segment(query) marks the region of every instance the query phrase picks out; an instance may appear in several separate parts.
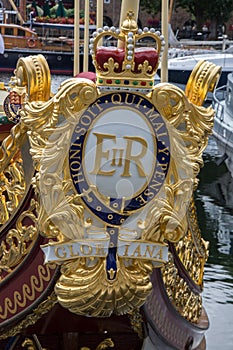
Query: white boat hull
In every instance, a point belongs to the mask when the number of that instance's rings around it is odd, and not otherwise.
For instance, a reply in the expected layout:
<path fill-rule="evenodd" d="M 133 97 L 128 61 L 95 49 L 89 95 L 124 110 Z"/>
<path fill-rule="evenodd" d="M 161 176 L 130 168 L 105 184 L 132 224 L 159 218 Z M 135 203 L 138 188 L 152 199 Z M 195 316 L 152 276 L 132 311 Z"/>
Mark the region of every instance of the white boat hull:
<path fill-rule="evenodd" d="M 225 162 L 233 178 L 233 73 L 228 75 L 227 87 L 226 94 L 222 89 L 217 90 L 214 96 L 213 106 L 216 112 L 213 131 L 213 135 L 217 143 L 220 155 Z M 222 92 L 221 101 L 217 96 Z"/>

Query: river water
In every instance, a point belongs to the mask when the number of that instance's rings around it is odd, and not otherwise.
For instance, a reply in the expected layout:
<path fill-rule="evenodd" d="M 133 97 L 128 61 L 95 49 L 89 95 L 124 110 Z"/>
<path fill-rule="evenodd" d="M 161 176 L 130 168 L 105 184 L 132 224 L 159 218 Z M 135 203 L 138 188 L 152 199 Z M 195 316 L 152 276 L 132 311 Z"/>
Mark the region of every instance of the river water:
<path fill-rule="evenodd" d="M 199 177 L 200 181 L 196 196 L 196 204 L 198 211 L 198 219 L 203 238 L 210 242 L 209 258 L 206 264 L 205 269 L 203 300 L 210 320 L 210 327 L 207 333 L 207 350 L 233 350 L 233 334 L 232 330 L 233 316 L 233 180 L 226 168 L 224 163 L 219 166 L 216 165 L 216 159 L 218 156 L 218 150 L 214 139 L 210 138 L 208 146 L 204 154 L 204 160 L 205 164 L 200 173 Z"/>
<path fill-rule="evenodd" d="M 204 239 L 210 242 L 209 258 L 206 264 L 205 269 L 203 300 L 204 305 L 210 320 L 210 327 L 206 335 L 207 341 L 207 350 L 233 350 L 233 332 L 232 328 L 233 320 L 233 181 L 224 164 L 216 166 L 216 159 L 218 152 L 216 144 L 213 138 L 210 138 L 208 146 L 204 154 L 204 165 L 199 175 L 200 182 L 196 194 L 196 204 L 197 208 L 199 225 Z M 64 76 L 52 76 L 52 92 L 55 93 L 63 80 L 68 78 Z M 1 75 L 0 80 L 8 83 L 9 75 Z"/>

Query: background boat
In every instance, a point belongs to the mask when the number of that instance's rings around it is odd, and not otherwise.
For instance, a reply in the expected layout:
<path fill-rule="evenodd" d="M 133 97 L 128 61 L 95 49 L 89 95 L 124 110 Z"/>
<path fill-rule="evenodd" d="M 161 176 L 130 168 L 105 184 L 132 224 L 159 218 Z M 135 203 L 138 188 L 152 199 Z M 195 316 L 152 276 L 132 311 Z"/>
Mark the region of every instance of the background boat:
<path fill-rule="evenodd" d="M 30 55 L 34 55 L 43 54 L 48 62 L 52 74 L 60 74 L 73 75 L 74 57 L 73 49 L 74 45 L 74 25 L 68 24 L 36 23 L 35 26 L 35 30 L 23 26 L 12 24 L 0 24 L 0 28 L 5 47 L 4 51 L 0 56 L 0 72 L 13 72 L 20 57 L 26 57 Z M 80 72 L 83 68 L 83 52 L 84 30 L 84 25 L 80 25 Z M 91 58 L 89 56 L 89 70 L 94 71 Z M 89 25 L 89 31 L 92 32 L 97 28 L 93 25 Z"/>
<path fill-rule="evenodd" d="M 224 161 L 233 177 L 233 72 L 228 75 L 227 85 L 217 89 L 213 95 L 213 106 L 216 112 L 216 114 L 213 131 L 213 136 L 215 137 L 220 153 L 219 162 Z"/>
<path fill-rule="evenodd" d="M 222 67 L 222 72 L 218 84 L 218 86 L 226 85 L 227 81 L 227 75 L 233 71 L 233 46 L 223 51 L 212 50 L 214 51 L 209 50 L 209 52 L 203 51 L 198 54 L 190 54 L 180 57 L 170 58 L 168 61 L 168 81 L 173 83 L 182 84 L 186 84 L 193 68 L 200 60 L 205 60 L 213 63 L 217 65 Z M 157 73 L 160 75 L 160 68 Z"/>

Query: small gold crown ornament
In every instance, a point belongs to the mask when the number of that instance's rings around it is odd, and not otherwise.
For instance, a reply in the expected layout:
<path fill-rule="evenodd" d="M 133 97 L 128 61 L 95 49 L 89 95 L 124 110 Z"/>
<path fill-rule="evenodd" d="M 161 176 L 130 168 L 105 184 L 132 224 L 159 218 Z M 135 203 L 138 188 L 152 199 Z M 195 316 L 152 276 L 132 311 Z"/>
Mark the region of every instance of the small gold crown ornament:
<path fill-rule="evenodd" d="M 94 32 L 90 41 L 90 51 L 96 71 L 97 78 L 96 83 L 101 90 L 116 90 L 120 89 L 134 91 L 139 91 L 142 93 L 148 93 L 154 85 L 154 78 L 159 64 L 159 60 L 164 44 L 164 39 L 160 32 L 152 28 L 139 29 L 135 19 L 135 15 L 133 11 L 128 11 L 126 19 L 122 23 L 121 29 L 106 26 Z M 105 37 L 111 37 L 117 41 L 117 46 L 98 46 L 99 41 Z M 147 40 L 151 46 L 142 46 L 143 42 Z"/>

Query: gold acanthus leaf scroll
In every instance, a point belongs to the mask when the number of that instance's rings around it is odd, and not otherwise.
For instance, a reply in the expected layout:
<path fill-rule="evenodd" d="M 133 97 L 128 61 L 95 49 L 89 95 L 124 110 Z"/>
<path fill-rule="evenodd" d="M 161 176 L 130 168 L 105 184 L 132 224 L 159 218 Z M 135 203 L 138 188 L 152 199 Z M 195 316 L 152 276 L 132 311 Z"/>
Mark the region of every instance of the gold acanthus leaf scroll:
<path fill-rule="evenodd" d="M 43 155 L 43 150 L 47 145 L 49 137 L 52 138 L 52 134 L 55 135 L 54 132 L 58 123 L 61 123 L 67 121 L 67 125 L 74 125 L 78 114 L 88 105 L 96 100 L 97 96 L 97 90 L 95 84 L 86 79 L 80 79 L 72 78 L 65 81 L 60 87 L 56 95 L 55 95 L 49 100 L 45 102 L 35 101 L 26 103 L 20 114 L 22 123 L 29 130 L 28 132 L 32 146 L 32 155 L 36 168 L 38 163 Z M 53 161 L 52 155 L 49 161 Z M 54 158 L 56 161 L 56 154 Z"/>
<path fill-rule="evenodd" d="M 170 125 L 176 129 L 179 137 L 183 140 L 184 144 L 187 148 L 189 159 L 194 172 L 195 177 L 198 173 L 203 163 L 202 154 L 207 145 L 209 135 L 211 134 L 214 121 L 214 111 L 211 106 L 207 107 L 198 106 L 190 102 L 181 89 L 171 84 L 166 83 L 162 83 L 157 85 L 154 89 L 151 97 L 153 102 L 157 107 L 160 113 L 166 118 Z M 173 139 L 174 143 L 177 140 Z"/>
<path fill-rule="evenodd" d="M 55 96 L 45 103 L 39 102 L 27 103 L 21 113 L 21 122 L 29 128 L 28 134 L 31 146 L 31 152 L 35 168 L 40 171 L 35 175 L 35 185 L 38 192 L 40 205 L 38 215 L 38 229 L 48 237 L 53 238 L 59 237 L 60 241 L 68 239 L 82 238 L 84 225 L 83 216 L 83 206 L 80 205 L 80 200 L 74 192 L 69 174 L 67 155 L 69 151 L 70 141 L 71 136 L 80 114 L 86 106 L 95 101 L 98 95 L 95 84 L 86 79 L 81 79 L 71 78 L 64 82 Z M 62 230 L 63 235 L 59 234 Z"/>
<path fill-rule="evenodd" d="M 197 185 L 197 176 L 203 163 L 202 154 L 208 142 L 208 137 L 211 132 L 213 126 L 214 110 L 210 107 L 206 108 L 194 105 L 187 98 L 182 90 L 177 87 L 167 83 L 157 84 L 154 89 L 151 95 L 151 99 L 158 110 L 167 120 L 170 133 L 171 151 L 171 160 L 166 183 L 164 187 L 164 193 L 160 192 L 160 196 L 156 201 L 152 201 L 145 221 L 143 224 L 143 238 L 149 240 L 162 242 L 165 240 L 176 242 L 180 240 L 186 233 L 188 228 L 187 213 L 192 194 Z"/>

